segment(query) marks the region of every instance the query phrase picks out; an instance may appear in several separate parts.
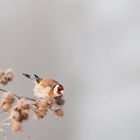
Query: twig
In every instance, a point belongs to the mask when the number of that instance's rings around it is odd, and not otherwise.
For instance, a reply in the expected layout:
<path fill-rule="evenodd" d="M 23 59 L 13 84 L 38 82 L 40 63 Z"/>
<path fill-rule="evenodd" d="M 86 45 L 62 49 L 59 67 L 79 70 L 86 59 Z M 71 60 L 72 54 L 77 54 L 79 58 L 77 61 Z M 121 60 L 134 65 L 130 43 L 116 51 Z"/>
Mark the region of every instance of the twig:
<path fill-rule="evenodd" d="M 24 96 L 19 96 L 13 93 L 12 94 L 12 95 L 20 100 L 21 99 L 26 99 L 32 101 L 36 101 L 36 99 Z M 5 92 L 9 92 L 7 90 L 1 89 L 0 90 L 0 91 Z"/>
<path fill-rule="evenodd" d="M 55 109 L 52 109 L 52 106 L 49 107 L 50 110 L 55 112 Z"/>
<path fill-rule="evenodd" d="M 0 121 L 0 124 L 2 124 L 6 122 L 6 121 L 10 119 L 10 117 L 5 118 L 3 121 Z"/>

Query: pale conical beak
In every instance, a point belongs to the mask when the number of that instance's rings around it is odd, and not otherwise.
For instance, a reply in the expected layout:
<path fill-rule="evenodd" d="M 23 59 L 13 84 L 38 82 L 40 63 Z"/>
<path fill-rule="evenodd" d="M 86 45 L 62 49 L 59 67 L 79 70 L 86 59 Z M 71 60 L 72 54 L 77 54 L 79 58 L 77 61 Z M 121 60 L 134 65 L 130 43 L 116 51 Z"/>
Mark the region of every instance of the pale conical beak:
<path fill-rule="evenodd" d="M 64 94 L 64 90 L 62 90 L 59 92 L 63 95 Z"/>

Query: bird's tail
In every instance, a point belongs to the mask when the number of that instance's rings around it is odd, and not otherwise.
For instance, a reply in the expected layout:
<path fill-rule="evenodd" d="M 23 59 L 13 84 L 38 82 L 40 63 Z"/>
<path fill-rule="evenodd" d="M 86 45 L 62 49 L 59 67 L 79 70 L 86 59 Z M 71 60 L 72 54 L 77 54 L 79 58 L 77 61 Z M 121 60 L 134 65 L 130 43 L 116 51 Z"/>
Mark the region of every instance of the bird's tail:
<path fill-rule="evenodd" d="M 35 74 L 34 73 L 34 77 L 31 76 L 31 75 L 24 73 L 23 74 L 24 76 L 31 80 L 36 84 L 40 82 L 42 79 L 43 78 L 41 78 Z"/>

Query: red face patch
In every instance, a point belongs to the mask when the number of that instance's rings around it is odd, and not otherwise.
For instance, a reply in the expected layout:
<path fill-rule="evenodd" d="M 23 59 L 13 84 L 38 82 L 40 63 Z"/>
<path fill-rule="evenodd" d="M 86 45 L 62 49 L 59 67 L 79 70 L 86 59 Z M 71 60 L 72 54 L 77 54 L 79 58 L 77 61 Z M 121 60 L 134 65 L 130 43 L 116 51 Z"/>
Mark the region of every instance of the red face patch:
<path fill-rule="evenodd" d="M 64 90 L 64 89 L 62 85 L 59 85 L 57 93 L 60 95 L 62 94 L 61 91 Z"/>

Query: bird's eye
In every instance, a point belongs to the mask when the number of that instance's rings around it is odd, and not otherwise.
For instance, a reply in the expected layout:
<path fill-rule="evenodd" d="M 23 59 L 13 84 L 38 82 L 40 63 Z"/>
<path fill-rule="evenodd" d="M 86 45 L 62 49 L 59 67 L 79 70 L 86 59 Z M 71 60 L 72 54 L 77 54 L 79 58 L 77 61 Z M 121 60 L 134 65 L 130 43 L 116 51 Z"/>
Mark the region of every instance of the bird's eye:
<path fill-rule="evenodd" d="M 59 85 L 58 89 L 59 91 L 64 90 L 63 86 L 61 85 Z"/>
<path fill-rule="evenodd" d="M 63 89 L 59 88 L 58 87 L 58 91 L 61 91 Z"/>

